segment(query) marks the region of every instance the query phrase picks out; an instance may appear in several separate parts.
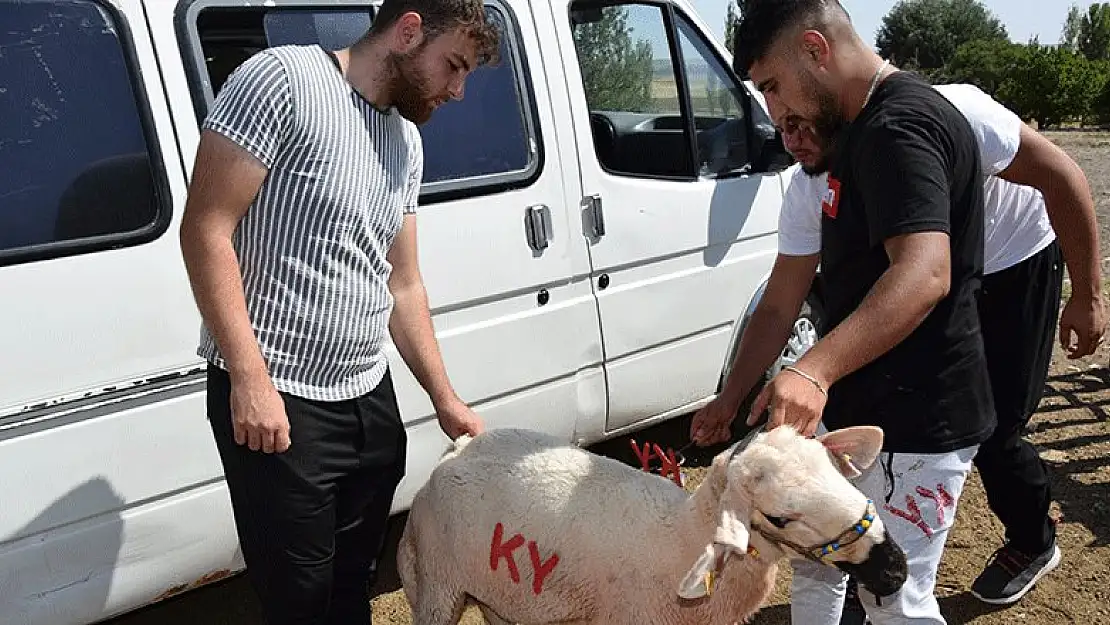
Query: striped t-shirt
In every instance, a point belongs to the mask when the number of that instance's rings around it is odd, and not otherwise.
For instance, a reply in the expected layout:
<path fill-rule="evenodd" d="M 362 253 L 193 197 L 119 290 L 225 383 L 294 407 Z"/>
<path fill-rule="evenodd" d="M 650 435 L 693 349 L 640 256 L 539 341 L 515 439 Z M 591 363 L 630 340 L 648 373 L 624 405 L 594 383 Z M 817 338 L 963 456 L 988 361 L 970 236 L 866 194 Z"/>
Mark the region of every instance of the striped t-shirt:
<path fill-rule="evenodd" d="M 386 257 L 406 213 L 415 213 L 423 165 L 422 142 L 415 125 L 393 109 L 380 113 L 354 90 L 339 70 L 335 58 L 319 46 L 286 45 L 260 51 L 237 68 L 222 87 L 202 128 L 219 132 L 245 148 L 270 169 L 259 192 L 234 234 L 233 243 L 238 256 L 249 318 L 276 389 L 311 400 L 338 401 L 363 395 L 378 385 L 388 367 L 383 347 L 394 302 L 387 285 L 391 269 Z M 218 366 L 227 367 L 209 331 L 203 326 L 197 354 Z"/>

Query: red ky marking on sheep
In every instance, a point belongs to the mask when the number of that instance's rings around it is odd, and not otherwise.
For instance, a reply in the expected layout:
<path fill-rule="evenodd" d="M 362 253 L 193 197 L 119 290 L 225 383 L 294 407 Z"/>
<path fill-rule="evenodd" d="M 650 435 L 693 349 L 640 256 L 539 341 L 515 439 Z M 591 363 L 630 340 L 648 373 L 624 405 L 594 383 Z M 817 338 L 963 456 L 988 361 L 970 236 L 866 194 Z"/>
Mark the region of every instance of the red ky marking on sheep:
<path fill-rule="evenodd" d="M 513 553 L 517 549 L 525 544 L 525 537 L 519 533 L 514 534 L 510 539 L 504 540 L 504 526 L 499 522 L 495 526 L 491 543 L 490 558 L 490 568 L 494 571 L 498 570 L 500 561 L 504 558 L 511 580 L 515 583 L 520 583 L 520 574 Z M 527 541 L 530 560 L 534 572 L 532 587 L 534 594 L 539 595 L 543 590 L 543 583 L 559 562 L 559 555 L 554 553 L 545 561 L 541 559 L 537 543 L 533 541 Z"/>
<path fill-rule="evenodd" d="M 899 509 L 888 504 L 884 506 L 887 511 L 913 524 L 922 530 L 925 535 L 931 538 L 933 534 L 933 530 L 924 520 L 920 509 L 913 495 L 907 494 L 906 499 L 907 511 Z M 936 516 L 938 525 L 943 526 L 945 522 L 945 509 L 953 507 L 955 503 L 954 497 L 944 488 L 942 484 L 938 484 L 935 492 L 920 486 L 915 489 L 916 493 L 922 497 L 933 501 L 936 505 Z"/>
<path fill-rule="evenodd" d="M 665 453 L 658 444 L 645 442 L 641 449 L 633 438 L 630 443 L 641 465 L 642 471 L 651 472 L 650 462 L 653 457 L 661 462 L 660 474 L 663 478 L 670 477 L 679 487 L 683 487 L 683 479 L 675 451 L 669 447 Z"/>

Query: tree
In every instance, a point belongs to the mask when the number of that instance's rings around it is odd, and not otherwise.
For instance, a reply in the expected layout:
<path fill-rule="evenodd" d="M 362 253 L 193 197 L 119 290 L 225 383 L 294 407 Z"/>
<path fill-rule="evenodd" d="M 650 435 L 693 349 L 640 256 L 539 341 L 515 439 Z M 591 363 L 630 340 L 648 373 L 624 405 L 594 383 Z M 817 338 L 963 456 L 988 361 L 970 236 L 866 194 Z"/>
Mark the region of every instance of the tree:
<path fill-rule="evenodd" d="M 742 14 L 743 5 L 747 0 L 734 0 L 728 5 L 725 23 L 725 44 L 730 53 L 735 53 L 734 47 L 736 30 L 739 25 L 740 17 Z"/>
<path fill-rule="evenodd" d="M 954 57 L 958 48 L 968 42 L 978 40 L 1009 40 L 1008 33 L 1002 23 L 977 0 L 900 0 L 884 18 L 876 39 L 876 46 L 879 53 L 901 67 L 918 71 L 929 78 L 943 71 Z"/>
<path fill-rule="evenodd" d="M 600 10 L 600 15 L 594 14 L 592 19 L 580 18 L 573 31 L 586 96 L 590 110 L 613 110 L 649 112 L 652 101 L 651 87 L 653 74 L 652 44 L 645 40 L 633 41 L 631 28 L 627 23 L 628 7 L 610 6 Z"/>
<path fill-rule="evenodd" d="M 1082 118 L 1089 114 L 1105 83 L 1106 75 L 1102 62 L 1090 62 L 1083 56 L 1061 47 L 1041 46 L 1035 42 L 1023 47 L 1023 54 L 1011 67 L 997 94 L 999 101 L 1010 107 L 1022 118 L 1036 120 L 1041 128 L 1055 126 L 1070 118 Z"/>
<path fill-rule="evenodd" d="M 985 92 L 997 98 L 1005 83 L 1012 75 L 1016 65 L 1026 59 L 1025 46 L 1013 43 L 1007 40 L 995 39 L 985 40 L 979 39 L 964 43 L 957 50 L 945 73 L 948 82 L 972 83 Z"/>
<path fill-rule="evenodd" d="M 1089 5 L 1087 13 L 1079 21 L 1075 47 L 1089 60 L 1105 60 L 1110 59 L 1110 3 L 1096 3 Z M 1072 19 L 1070 11 L 1068 20 Z"/>
<path fill-rule="evenodd" d="M 1060 41 L 1060 46 L 1074 52 L 1079 52 L 1078 44 L 1083 17 L 1078 5 L 1072 5 L 1069 9 L 1062 31 Z"/>

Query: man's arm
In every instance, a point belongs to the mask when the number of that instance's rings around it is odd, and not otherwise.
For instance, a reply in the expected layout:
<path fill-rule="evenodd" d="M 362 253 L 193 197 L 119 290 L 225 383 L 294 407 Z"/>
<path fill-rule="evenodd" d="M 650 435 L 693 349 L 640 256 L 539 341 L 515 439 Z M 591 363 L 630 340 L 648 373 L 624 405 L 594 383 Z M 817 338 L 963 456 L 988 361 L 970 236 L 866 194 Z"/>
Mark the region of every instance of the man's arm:
<path fill-rule="evenodd" d="M 254 199 L 267 173 L 265 166 L 241 148 L 220 134 L 205 129 L 201 136 L 180 230 L 180 240 L 183 257 L 197 306 L 206 326 L 216 342 L 233 378 L 242 379 L 269 375 L 263 359 L 247 313 L 238 259 L 232 245 L 232 234 Z"/>
<path fill-rule="evenodd" d="M 264 51 L 249 58 L 228 77 L 203 125 L 179 235 L 182 252 L 197 307 L 227 366 L 231 382 L 230 404 L 235 442 L 269 453 L 285 451 L 290 446 L 289 425 L 283 402 L 273 384 L 248 315 L 238 259 L 232 243 L 233 233 L 255 199 L 287 133 L 292 102 L 288 80 L 280 61 Z"/>
<path fill-rule="evenodd" d="M 772 364 L 786 342 L 815 275 L 820 255 L 792 256 L 780 253 L 776 260 L 766 289 L 742 334 L 728 376 L 718 397 L 698 411 L 691 422 L 691 440 L 702 446 L 728 441 L 731 436 L 730 426 L 746 396 Z"/>
<path fill-rule="evenodd" d="M 761 377 L 773 363 L 790 336 L 793 326 L 812 284 L 819 261 L 819 254 L 803 256 L 791 256 L 780 254 L 776 258 L 767 286 L 740 339 L 730 372 L 720 395 L 723 403 L 734 412 Z"/>
<path fill-rule="evenodd" d="M 866 365 L 892 349 L 910 335 L 949 292 L 950 282 L 950 248 L 948 235 L 943 232 L 929 231 L 896 236 L 883 242 L 891 264 L 864 298 L 858 308 L 800 359 L 798 367 L 818 378 L 827 388 L 838 380 Z"/>
<path fill-rule="evenodd" d="M 406 214 L 401 228 L 387 257 L 393 268 L 389 281 L 389 287 L 395 300 L 394 309 L 389 322 L 389 329 L 395 345 L 406 364 L 412 371 L 417 380 L 428 393 L 437 410 L 459 400 L 449 381 L 432 325 L 426 291 L 418 264 L 416 214 Z"/>
<path fill-rule="evenodd" d="M 1041 192 L 1050 221 L 1058 239 L 1071 282 L 1071 296 L 1061 317 L 1059 341 L 1066 348 L 1070 348 L 1070 358 L 1079 358 L 1095 352 L 1105 328 L 1105 315 L 1101 290 L 1098 225 L 1089 184 L 1083 170 L 1061 149 L 1038 132 L 1022 124 L 1019 149 L 1009 166 L 1000 173 L 999 177 L 1012 182 L 1036 188 Z M 1076 345 L 1070 345 L 1073 331 L 1076 336 Z"/>

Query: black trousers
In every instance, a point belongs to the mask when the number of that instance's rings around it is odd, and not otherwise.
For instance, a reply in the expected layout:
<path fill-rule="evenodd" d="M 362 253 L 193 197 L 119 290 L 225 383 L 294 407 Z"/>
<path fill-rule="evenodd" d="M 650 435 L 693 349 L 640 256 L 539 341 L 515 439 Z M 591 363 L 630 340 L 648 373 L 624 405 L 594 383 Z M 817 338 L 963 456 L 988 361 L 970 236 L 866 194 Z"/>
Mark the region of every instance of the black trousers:
<path fill-rule="evenodd" d="M 290 426 L 291 447 L 284 453 L 268 454 L 235 444 L 230 411 L 230 379 L 223 369 L 208 367 L 208 414 L 230 493 L 237 531 L 249 578 L 259 598 L 265 621 L 270 625 L 366 625 L 372 621 L 367 588 L 373 584 L 395 489 L 404 474 L 407 438 L 397 404 L 390 374 L 370 394 L 350 401 L 319 402 L 282 394 Z"/>
<path fill-rule="evenodd" d="M 990 508 L 1004 525 L 1011 546 L 1033 555 L 1046 551 L 1055 539 L 1055 528 L 1048 514 L 1051 498 L 1047 469 L 1035 448 L 1023 438 L 1025 428 L 1040 402 L 1046 382 L 1058 318 L 1064 267 L 1058 243 L 1054 243 L 1036 255 L 1006 270 L 985 276 L 979 306 L 984 341 L 998 424 L 993 436 L 981 445 L 974 462 L 982 480 Z"/>

